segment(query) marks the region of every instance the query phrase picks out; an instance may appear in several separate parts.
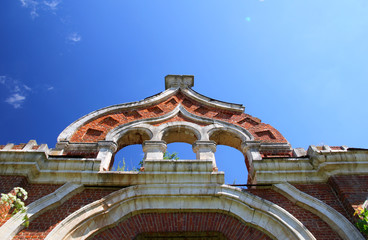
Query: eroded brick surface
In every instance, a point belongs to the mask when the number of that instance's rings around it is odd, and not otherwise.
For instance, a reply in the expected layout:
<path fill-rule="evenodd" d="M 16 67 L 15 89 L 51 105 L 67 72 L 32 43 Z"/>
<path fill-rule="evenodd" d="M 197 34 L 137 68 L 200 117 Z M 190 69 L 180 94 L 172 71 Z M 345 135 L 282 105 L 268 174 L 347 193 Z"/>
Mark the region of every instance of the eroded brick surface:
<path fill-rule="evenodd" d="M 365 202 L 368 198 L 368 175 L 342 175 L 338 176 L 331 176 L 328 182 L 333 187 L 344 206 L 350 217 L 354 215 L 355 210 Z"/>
<path fill-rule="evenodd" d="M 330 228 L 331 227 L 316 215 L 296 205 L 290 201 L 282 195 L 270 189 L 248 189 L 247 191 L 262 198 L 266 199 L 278 205 L 286 210 L 299 220 L 318 240 L 333 240 L 342 239 Z"/>
<path fill-rule="evenodd" d="M 100 199 L 105 196 L 115 191 L 111 189 L 85 189 L 84 191 L 72 197 L 57 208 L 48 211 L 42 214 L 35 219 L 30 223 L 29 227 L 24 229 L 16 235 L 13 239 L 44 239 L 51 230 L 61 221 L 72 213 L 84 206 L 95 201 Z"/>
<path fill-rule="evenodd" d="M 142 233 L 153 233 L 176 232 L 218 232 L 223 234 L 227 239 L 258 240 L 268 240 L 272 239 L 262 232 L 241 222 L 237 219 L 228 215 L 217 213 L 203 213 L 197 212 L 187 213 L 143 213 L 129 218 L 121 222 L 117 225 L 101 232 L 90 239 L 97 240 L 110 240 L 133 239 L 138 235 Z"/>
<path fill-rule="evenodd" d="M 328 205 L 336 210 L 349 220 L 350 216 L 349 215 L 343 206 L 340 200 L 332 188 L 329 184 L 295 184 L 294 186 L 299 189 L 299 190 L 308 194 L 322 201 Z"/>

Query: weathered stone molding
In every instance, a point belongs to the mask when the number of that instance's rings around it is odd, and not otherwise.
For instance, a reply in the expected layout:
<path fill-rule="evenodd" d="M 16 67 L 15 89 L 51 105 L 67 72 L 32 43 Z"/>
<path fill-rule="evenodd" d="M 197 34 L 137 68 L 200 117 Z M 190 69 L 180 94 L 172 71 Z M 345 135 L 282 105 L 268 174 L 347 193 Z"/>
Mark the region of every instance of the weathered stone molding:
<path fill-rule="evenodd" d="M 368 171 L 368 150 L 328 150 L 330 152 L 325 152 L 326 150 L 318 150 L 312 146 L 308 149 L 308 155 L 304 157 L 300 157 L 270 158 L 257 161 L 253 161 L 254 170 L 256 171 L 257 179 L 257 183 L 280 183 L 284 182 L 297 183 L 303 182 L 308 183 L 326 182 L 330 176 L 345 174 L 366 174 Z"/>
<path fill-rule="evenodd" d="M 177 186 L 158 184 L 160 185 L 135 186 L 117 191 L 100 200 L 90 204 L 82 208 L 70 215 L 55 227 L 45 239 L 85 239 L 101 229 L 112 226 L 131 214 L 138 213 L 141 211 L 170 211 L 179 209 L 182 211 L 212 210 L 232 214 L 244 222 L 268 234 L 276 239 L 315 239 L 313 235 L 295 218 L 283 209 L 267 201 L 248 193 L 244 193 L 237 189 L 226 186 L 210 185 L 188 185 L 184 184 Z"/>
<path fill-rule="evenodd" d="M 214 171 L 217 171 L 218 170 L 216 164 L 215 156 L 216 148 L 216 143 L 213 141 L 196 141 L 192 146 L 193 150 L 196 154 L 196 159 L 199 160 L 208 160 L 212 161 L 212 167 Z"/>
<path fill-rule="evenodd" d="M 168 75 L 166 82 L 167 90 L 146 99 L 140 101 L 122 104 L 115 105 L 103 108 L 92 112 L 82 117 L 71 124 L 66 128 L 62 131 L 58 137 L 58 142 L 65 141 L 70 141 L 72 136 L 75 131 L 88 122 L 113 112 L 154 105 L 160 102 L 164 101 L 172 96 L 180 90 L 188 97 L 193 99 L 205 105 L 213 107 L 242 113 L 244 111 L 244 107 L 240 104 L 227 103 L 209 98 L 202 95 L 194 91 L 189 87 L 193 87 L 193 76 L 189 76 L 185 75 L 181 76 L 175 75 Z"/>
<path fill-rule="evenodd" d="M 302 208 L 306 209 L 320 217 L 324 221 L 336 232 L 337 232 L 342 239 L 351 240 L 363 240 L 365 239 L 355 226 L 341 214 L 331 207 L 320 200 L 313 197 L 299 190 L 287 182 L 286 183 L 273 185 L 273 189 L 286 197 L 291 201 Z"/>
<path fill-rule="evenodd" d="M 32 203 L 27 207 L 27 211 L 26 213 L 28 217 L 30 222 L 38 216 L 50 209 L 56 208 L 71 197 L 80 192 L 85 188 L 81 185 L 71 183 L 67 183 L 62 186 L 52 193 L 45 196 Z M 1 239 L 8 240 L 12 239 L 16 234 L 24 228 L 23 224 L 24 220 L 25 213 L 18 213 L 8 220 L 5 224 L 0 227 L 0 233 Z"/>

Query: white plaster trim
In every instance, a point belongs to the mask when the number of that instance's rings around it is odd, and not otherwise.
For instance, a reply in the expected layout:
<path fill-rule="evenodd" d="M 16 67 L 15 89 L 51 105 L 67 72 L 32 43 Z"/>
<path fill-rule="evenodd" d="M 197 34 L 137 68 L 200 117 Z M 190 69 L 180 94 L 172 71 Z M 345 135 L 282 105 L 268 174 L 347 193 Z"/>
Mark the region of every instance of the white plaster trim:
<path fill-rule="evenodd" d="M 27 214 L 30 222 L 38 216 L 50 209 L 54 208 L 60 205 L 68 199 L 74 195 L 80 192 L 84 189 L 82 185 L 75 184 L 71 183 L 67 183 L 62 186 L 52 193 L 45 196 L 30 204 L 27 208 Z M 7 240 L 11 240 L 16 234 L 24 228 L 23 223 L 23 219 L 26 213 L 18 213 L 8 220 L 5 224 L 0 227 L 0 233 L 1 239 Z"/>
<path fill-rule="evenodd" d="M 111 130 L 106 136 L 106 141 L 112 141 L 117 142 L 120 137 L 127 131 L 131 129 L 143 128 L 154 134 L 151 140 L 161 140 L 162 134 L 160 136 L 160 132 L 163 132 L 167 127 L 174 126 L 186 126 L 192 129 L 193 133 L 198 137 L 198 140 L 209 141 L 209 133 L 213 131 L 218 129 L 226 131 L 230 131 L 240 137 L 244 141 L 251 141 L 255 139 L 250 132 L 243 128 L 223 121 L 215 120 L 208 118 L 200 117 L 189 112 L 180 104 L 174 109 L 174 110 L 160 117 L 147 119 L 142 119 L 131 122 L 117 127 Z M 172 122 L 163 124 L 157 127 L 148 124 L 151 123 L 155 123 L 165 121 L 170 119 L 177 115 L 178 113 L 182 113 L 183 115 L 191 120 L 209 124 L 207 127 L 202 127 L 196 124 L 188 122 Z"/>
<path fill-rule="evenodd" d="M 237 189 L 225 185 L 221 186 L 217 185 L 182 185 L 176 186 L 159 184 L 157 185 L 142 185 L 134 186 L 117 191 L 74 212 L 57 225 L 48 235 L 45 239 L 85 239 L 93 234 L 100 229 L 112 226 L 125 216 L 140 211 L 179 210 L 215 210 L 221 212 L 228 212 L 236 216 L 243 221 L 271 235 L 276 239 L 315 239 L 311 233 L 295 218 L 288 212 L 270 202 L 248 193 L 244 193 Z"/>
<path fill-rule="evenodd" d="M 354 225 L 344 217 L 344 216 L 334 209 L 320 200 L 309 195 L 299 190 L 287 182 L 286 183 L 273 185 L 273 189 L 286 197 L 291 201 L 297 205 L 301 207 L 310 211 L 318 216 L 328 224 L 334 231 L 338 233 L 341 238 L 348 240 L 363 240 L 365 239 Z"/>
<path fill-rule="evenodd" d="M 241 104 L 237 104 L 219 101 L 219 100 L 209 98 L 196 92 L 189 88 L 183 88 L 182 91 L 186 96 L 195 100 L 205 105 L 210 106 L 215 108 L 219 108 L 231 111 L 234 111 L 243 113 L 245 109 L 243 105 Z"/>

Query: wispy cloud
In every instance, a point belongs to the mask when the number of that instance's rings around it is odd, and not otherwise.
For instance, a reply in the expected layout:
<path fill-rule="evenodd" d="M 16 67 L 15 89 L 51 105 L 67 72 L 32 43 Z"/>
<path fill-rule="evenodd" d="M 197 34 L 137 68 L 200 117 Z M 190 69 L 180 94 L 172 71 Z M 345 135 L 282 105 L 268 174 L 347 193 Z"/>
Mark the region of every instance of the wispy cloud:
<path fill-rule="evenodd" d="M 56 11 L 59 5 L 62 1 L 63 0 L 42 0 L 44 1 L 38 0 L 20 0 L 22 7 L 26 8 L 30 10 L 30 14 L 33 19 L 39 16 L 39 12 L 42 11 Z"/>
<path fill-rule="evenodd" d="M 74 33 L 69 34 L 67 38 L 67 40 L 68 40 L 73 43 L 76 43 L 81 41 L 82 39 L 81 35 L 76 32 L 72 32 Z"/>
<path fill-rule="evenodd" d="M 53 0 L 49 1 L 43 1 L 43 4 L 46 6 L 50 8 L 50 10 L 54 10 L 53 11 L 57 10 L 58 6 L 61 2 L 61 0 Z"/>
<path fill-rule="evenodd" d="M 20 0 L 20 1 L 22 5 L 22 7 L 29 8 L 31 12 L 30 13 L 32 18 L 34 18 L 38 16 L 37 9 L 38 11 L 38 5 L 39 3 L 37 1 L 33 0 Z"/>
<path fill-rule="evenodd" d="M 54 87 L 53 86 L 47 87 L 46 91 L 47 90 L 48 91 L 54 90 Z"/>
<path fill-rule="evenodd" d="M 10 95 L 5 100 L 5 102 L 11 105 L 15 108 L 20 108 L 26 99 L 28 93 L 32 91 L 32 88 L 22 83 L 21 81 L 15 80 L 9 77 L 5 76 L 0 76 L 0 84 L 4 85 L 8 90 Z"/>
<path fill-rule="evenodd" d="M 20 108 L 26 98 L 24 95 L 20 95 L 19 93 L 15 93 L 13 94 L 6 99 L 5 102 L 9 103 L 11 105 L 15 108 Z"/>

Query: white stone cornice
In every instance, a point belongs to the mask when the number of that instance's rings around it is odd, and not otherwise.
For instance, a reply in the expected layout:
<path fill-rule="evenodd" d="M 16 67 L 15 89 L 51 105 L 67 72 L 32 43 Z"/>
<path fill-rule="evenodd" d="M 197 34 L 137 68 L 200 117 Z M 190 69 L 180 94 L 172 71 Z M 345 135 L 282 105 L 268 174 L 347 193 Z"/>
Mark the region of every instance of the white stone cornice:
<path fill-rule="evenodd" d="M 230 111 L 234 111 L 236 112 L 243 113 L 245 108 L 242 104 L 229 103 L 209 98 L 196 92 L 189 88 L 184 88 L 186 89 L 182 89 L 182 91 L 186 96 L 199 102 L 207 106 L 218 108 Z"/>

